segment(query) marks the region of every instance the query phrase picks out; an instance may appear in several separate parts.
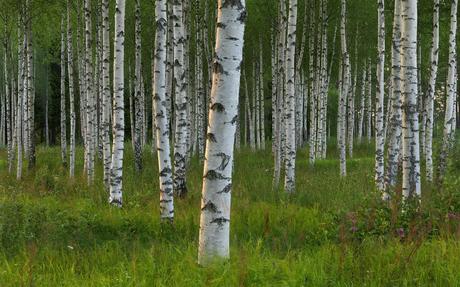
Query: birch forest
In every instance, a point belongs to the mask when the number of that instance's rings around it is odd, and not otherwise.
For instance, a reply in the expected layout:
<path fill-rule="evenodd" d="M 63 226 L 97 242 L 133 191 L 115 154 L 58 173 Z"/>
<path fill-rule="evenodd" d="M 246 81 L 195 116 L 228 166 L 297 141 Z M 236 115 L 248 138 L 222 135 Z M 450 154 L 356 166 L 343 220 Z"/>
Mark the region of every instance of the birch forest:
<path fill-rule="evenodd" d="M 0 0 L 0 286 L 458 286 L 460 279 L 460 139 L 455 130 L 460 126 L 460 104 L 458 94 L 458 0 L 16 0 Z"/>

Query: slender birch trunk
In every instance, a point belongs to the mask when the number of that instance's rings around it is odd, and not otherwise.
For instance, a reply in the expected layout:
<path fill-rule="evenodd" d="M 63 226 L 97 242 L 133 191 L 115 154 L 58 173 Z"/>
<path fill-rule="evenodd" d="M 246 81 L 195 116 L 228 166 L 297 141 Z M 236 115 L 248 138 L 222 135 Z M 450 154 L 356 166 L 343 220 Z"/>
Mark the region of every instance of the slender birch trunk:
<path fill-rule="evenodd" d="M 310 166 L 314 166 L 316 159 L 316 140 L 317 112 L 317 95 L 314 88 L 315 74 L 314 75 L 315 69 L 314 61 L 315 57 L 315 48 L 314 50 L 315 43 L 314 30 L 315 32 L 314 11 L 314 1 L 309 1 L 310 5 L 310 22 L 309 49 L 309 84 L 310 106 L 310 126 L 309 149 L 309 162 Z"/>
<path fill-rule="evenodd" d="M 297 12 L 297 0 L 289 0 L 289 10 L 286 49 L 286 80 L 286 96 L 285 101 L 286 105 L 285 110 L 285 127 L 286 131 L 285 135 L 286 139 L 285 156 L 285 182 L 284 186 L 285 192 L 290 193 L 295 192 L 295 171 L 296 149 L 295 117 L 295 58 L 296 36 Z"/>
<path fill-rule="evenodd" d="M 342 0 L 341 3 L 341 46 L 342 52 L 343 70 L 344 68 L 343 77 L 343 87 L 341 90 L 339 100 L 339 126 L 338 143 L 340 154 L 340 174 L 342 177 L 347 175 L 346 166 L 346 102 L 346 98 L 348 94 L 350 79 L 349 81 L 350 73 L 350 64 L 349 55 L 347 50 L 346 35 L 346 1 Z"/>
<path fill-rule="evenodd" d="M 155 56 L 153 74 L 154 91 L 153 92 L 153 103 L 156 127 L 156 145 L 158 157 L 158 163 L 160 172 L 159 176 L 160 190 L 160 215 L 163 220 L 173 221 L 174 215 L 173 190 L 172 167 L 170 153 L 169 128 L 169 123 L 167 110 L 166 89 L 166 66 L 167 62 L 166 57 L 167 51 L 166 46 L 168 22 L 166 0 L 157 0 L 155 4 L 156 25 L 155 42 Z"/>
<path fill-rule="evenodd" d="M 70 0 L 67 0 L 67 46 L 68 70 L 69 92 L 70 116 L 70 146 L 69 153 L 70 157 L 69 164 L 69 176 L 73 179 L 75 172 L 76 134 L 76 124 L 75 101 L 74 78 L 73 45 L 73 40 L 71 22 L 71 7 Z"/>
<path fill-rule="evenodd" d="M 421 194 L 420 169 L 419 129 L 417 106 L 418 85 L 417 84 L 417 4 L 417 0 L 407 0 L 401 2 L 402 32 L 401 30 L 402 48 L 403 56 L 401 57 L 402 61 L 401 65 L 402 83 L 403 112 L 402 129 L 403 137 L 402 141 L 403 145 L 403 184 L 402 189 L 404 198 L 415 197 L 419 197 Z"/>
<path fill-rule="evenodd" d="M 110 194 L 109 201 L 110 204 L 118 207 L 122 207 L 122 187 L 123 165 L 124 139 L 124 129 L 125 125 L 124 116 L 124 56 L 125 8 L 125 0 L 117 0 L 115 10 L 115 34 L 114 45 L 115 49 L 114 56 L 113 91 L 114 91 L 113 124 L 112 130 L 113 136 L 112 158 L 111 167 Z"/>
<path fill-rule="evenodd" d="M 445 109 L 445 113 L 443 137 L 443 141 L 441 151 L 439 158 L 438 179 L 438 183 L 442 185 L 447 166 L 447 162 L 449 153 L 455 140 L 454 133 L 456 126 L 456 102 L 457 92 L 456 87 L 457 77 L 456 79 L 457 60 L 456 43 L 457 39 L 456 35 L 457 31 L 457 14 L 458 0 L 451 0 L 451 7 L 450 31 L 449 38 L 449 63 L 447 81 L 447 95 Z"/>
<path fill-rule="evenodd" d="M 66 52 L 65 35 L 65 27 L 64 14 L 61 21 L 61 55 L 60 53 L 61 61 L 61 75 L 60 98 L 61 96 L 60 102 L 61 108 L 60 119 L 61 151 L 61 159 L 63 167 L 67 167 L 67 143 L 66 128 L 67 130 L 66 123 L 66 87 L 65 83 L 66 75 L 66 61 L 65 56 Z"/>
<path fill-rule="evenodd" d="M 86 95 L 85 93 L 86 101 L 86 142 L 85 151 L 87 159 L 87 168 L 86 166 L 88 184 L 92 184 L 94 180 L 94 168 L 95 144 L 96 140 L 95 135 L 95 129 L 96 123 L 94 122 L 95 102 L 92 80 L 93 82 L 92 47 L 92 38 L 91 5 L 90 0 L 85 0 L 84 3 L 85 31 L 85 81 Z"/>
<path fill-rule="evenodd" d="M 356 90 L 358 74 L 358 29 L 357 29 L 355 38 L 354 65 L 354 77 L 352 82 L 353 86 L 350 90 L 348 101 L 348 124 L 347 139 L 349 158 L 353 158 L 354 139 L 355 133 L 355 101 L 357 97 L 356 94 Z"/>
<path fill-rule="evenodd" d="M 187 96 L 187 84 L 185 80 L 184 44 L 185 40 L 184 36 L 183 11 L 183 3 L 179 0 L 173 0 L 174 31 L 173 33 L 174 55 L 175 102 L 175 130 L 174 153 L 174 190 L 181 198 L 187 195 L 186 175 L 187 139 L 187 131 L 188 127 L 187 110 L 188 101 Z"/>
<path fill-rule="evenodd" d="M 9 76 L 8 65 L 11 61 L 8 61 L 9 55 L 9 34 L 7 38 L 6 28 L 5 26 L 4 45 L 4 71 L 5 79 L 4 77 L 5 98 L 6 110 L 5 108 L 6 116 L 6 133 L 8 161 L 8 172 L 11 173 L 11 169 L 13 158 L 14 151 L 13 150 L 13 122 L 14 118 L 12 116 L 13 113 L 11 105 L 12 98 L 11 100 L 9 81 L 8 74 Z M 13 87 L 10 88 L 13 90 Z"/>
<path fill-rule="evenodd" d="M 400 148 L 402 140 L 402 116 L 401 77 L 403 76 L 401 73 L 401 57 L 402 53 L 401 40 L 401 0 L 397 0 L 395 4 L 393 25 L 392 40 L 392 46 L 391 55 L 392 59 L 391 80 L 391 104 L 389 126 L 389 132 L 386 179 L 386 189 L 392 190 L 396 184 L 398 171 L 399 159 L 401 152 Z M 384 194 L 383 199 L 388 200 L 390 195 Z"/>
<path fill-rule="evenodd" d="M 260 87 L 259 92 L 260 90 L 260 131 L 261 147 L 264 151 L 265 149 L 265 144 L 266 146 L 265 139 L 265 103 L 264 82 L 264 78 L 263 57 L 263 46 L 261 38 L 260 37 L 259 68 L 259 74 L 260 78 L 259 83 Z"/>
<path fill-rule="evenodd" d="M 358 124 L 358 131 L 357 137 L 360 144 L 362 143 L 363 130 L 364 126 L 365 106 L 366 91 L 367 71 L 366 67 L 367 65 L 365 61 L 364 64 L 362 71 L 363 71 L 361 82 L 361 89 L 360 106 Z"/>
<path fill-rule="evenodd" d="M 110 134 L 111 112 L 112 101 L 110 83 L 110 31 L 109 10 L 109 0 L 102 0 L 102 73 L 102 132 L 103 154 L 103 163 L 104 169 L 103 176 L 104 184 L 106 191 L 110 191 L 111 167 L 111 145 Z"/>
<path fill-rule="evenodd" d="M 140 0 L 136 0 L 135 3 L 135 62 L 134 85 L 135 89 L 134 96 L 134 134 L 132 134 L 132 138 L 134 146 L 135 170 L 139 173 L 142 169 L 142 135 L 143 133 L 142 128 L 143 124 L 142 113 L 143 109 L 141 97 L 141 81 L 142 73 L 141 32 L 141 23 Z"/>
<path fill-rule="evenodd" d="M 372 119 L 373 115 L 372 104 L 372 94 L 373 96 L 372 88 L 373 82 L 372 64 L 371 59 L 368 59 L 368 78 L 367 85 L 368 83 L 367 103 L 367 111 L 366 120 L 367 118 L 366 132 L 368 143 L 369 144 L 371 143 L 372 133 Z"/>
<path fill-rule="evenodd" d="M 433 11 L 433 26 L 431 47 L 430 54 L 430 74 L 429 83 L 426 95 L 426 100 L 425 107 L 427 115 L 426 122 L 425 146 L 426 154 L 426 178 L 428 182 L 433 182 L 433 139 L 434 117 L 434 99 L 436 88 L 436 83 L 438 71 L 439 51 L 439 14 L 440 4 L 439 0 L 434 0 Z"/>
<path fill-rule="evenodd" d="M 225 259 L 229 257 L 230 211 L 231 196 L 234 138 L 238 113 L 238 98 L 244 35 L 244 24 L 246 16 L 245 0 L 230 1 L 226 0 L 218 0 L 219 11 L 217 22 L 223 24 L 217 26 L 216 35 L 216 59 L 214 63 L 213 78 L 213 84 L 211 94 L 211 103 L 209 115 L 208 131 L 202 193 L 198 261 L 200 265 L 210 265 L 219 259 Z"/>
<path fill-rule="evenodd" d="M 384 122 L 384 85 L 385 81 L 384 77 L 385 57 L 385 25 L 384 4 L 384 0 L 378 0 L 378 51 L 377 74 L 376 112 L 375 127 L 376 154 L 375 155 L 375 179 L 377 188 L 380 192 L 384 190 L 384 147 L 385 143 Z"/>

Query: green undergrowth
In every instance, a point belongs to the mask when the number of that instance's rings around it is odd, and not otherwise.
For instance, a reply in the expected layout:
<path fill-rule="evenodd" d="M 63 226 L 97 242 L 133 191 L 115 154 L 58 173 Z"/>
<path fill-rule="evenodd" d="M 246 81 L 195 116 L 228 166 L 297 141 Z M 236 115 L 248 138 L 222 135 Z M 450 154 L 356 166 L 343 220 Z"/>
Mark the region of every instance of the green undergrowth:
<path fill-rule="evenodd" d="M 89 187 L 83 174 L 81 161 L 77 162 L 75 179 L 70 180 L 60 162 L 60 148 L 38 148 L 36 169 L 30 173 L 25 167 L 23 180 L 19 181 L 7 172 L 6 155 L 4 151 L 0 151 L 0 286 L 456 286 L 460 280 L 460 208 L 460 161 L 451 161 L 444 188 L 438 188 L 424 183 L 423 198 L 420 207 L 402 206 L 395 191 L 394 200 L 389 204 L 381 202 L 379 194 L 374 190 L 372 147 L 362 143 L 355 148 L 354 157 L 348 161 L 348 176 L 340 179 L 336 151 L 332 144 L 328 159 L 317 161 L 314 168 L 308 163 L 308 147 L 300 150 L 297 157 L 296 195 L 285 195 L 282 190 L 272 188 L 273 161 L 269 151 L 251 152 L 243 148 L 236 157 L 232 198 L 231 245 L 231 259 L 210 268 L 201 268 L 196 262 L 199 222 L 202 164 L 197 158 L 191 158 L 188 176 L 189 193 L 186 198 L 175 202 L 175 221 L 173 225 L 161 224 L 159 216 L 158 172 L 155 158 L 147 147 L 144 153 L 144 168 L 141 174 L 135 174 L 132 153 L 128 148 L 125 158 L 124 181 L 124 208 L 119 209 L 108 206 L 107 195 L 102 186 L 102 169 L 99 161 L 95 183 Z M 78 149 L 77 159 L 83 159 L 82 150 Z M 452 159 L 458 158 L 460 151 L 458 147 Z"/>

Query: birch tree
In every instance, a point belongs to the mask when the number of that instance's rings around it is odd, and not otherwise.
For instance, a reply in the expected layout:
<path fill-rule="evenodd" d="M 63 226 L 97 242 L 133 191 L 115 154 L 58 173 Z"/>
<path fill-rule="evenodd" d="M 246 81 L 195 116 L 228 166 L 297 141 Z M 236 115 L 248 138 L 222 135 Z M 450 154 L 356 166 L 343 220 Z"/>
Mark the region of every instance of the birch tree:
<path fill-rule="evenodd" d="M 285 192 L 290 193 L 295 192 L 295 172 L 296 150 L 295 115 L 295 58 L 296 36 L 297 14 L 297 0 L 289 0 L 289 9 L 286 51 L 286 94 L 285 121 L 286 139 L 285 162 Z"/>
<path fill-rule="evenodd" d="M 64 15 L 61 21 L 61 51 L 60 55 L 61 65 L 61 80 L 60 95 L 61 99 L 60 104 L 61 104 L 60 123 L 61 147 L 61 160 L 64 167 L 67 167 L 67 147 L 66 124 L 66 86 L 65 82 L 66 76 L 66 58 L 65 60 L 66 49 Z"/>
<path fill-rule="evenodd" d="M 199 265 L 209 265 L 221 258 L 229 258 L 230 211 L 232 180 L 234 138 L 238 114 L 238 98 L 244 36 L 244 26 L 246 15 L 245 0 L 218 0 L 218 7 L 219 11 L 217 21 L 215 54 L 209 118 L 201 206 L 198 260 Z"/>
<path fill-rule="evenodd" d="M 141 27 L 141 21 L 140 0 L 136 0 L 135 3 L 135 64 L 134 83 L 135 87 L 134 96 L 134 134 L 132 134 L 134 147 L 135 159 L 135 169 L 139 172 L 142 168 L 142 132 L 143 120 L 142 115 L 143 109 L 141 95 L 142 91 L 141 90 L 142 64 Z"/>
<path fill-rule="evenodd" d="M 385 48 L 385 25 L 384 4 L 384 0 L 378 0 L 378 51 L 377 74 L 376 112 L 375 129 L 376 150 L 375 157 L 375 179 L 377 188 L 380 192 L 384 190 L 384 147 L 385 143 L 384 122 L 384 86 Z"/>
<path fill-rule="evenodd" d="M 426 136 L 425 140 L 426 160 L 426 177 L 427 181 L 432 182 L 433 180 L 433 139 L 434 117 L 434 99 L 436 88 L 436 83 L 438 71 L 439 51 L 439 12 L 440 4 L 439 0 L 434 0 L 433 11 L 433 24 L 432 39 L 430 53 L 430 75 L 426 97 L 425 109 L 427 114 L 426 123 Z"/>
<path fill-rule="evenodd" d="M 74 77 L 73 46 L 73 40 L 71 23 L 71 11 L 70 0 L 67 0 L 67 57 L 68 61 L 67 64 L 68 70 L 69 94 L 70 116 L 70 137 L 69 160 L 69 176 L 73 179 L 75 172 L 76 134 L 76 124 L 75 101 Z"/>
<path fill-rule="evenodd" d="M 458 0 L 452 0 L 451 5 L 449 43 L 449 60 L 448 65 L 447 88 L 447 95 L 445 109 L 444 127 L 443 134 L 443 139 L 441 151 L 439 158 L 438 183 L 442 183 L 447 167 L 447 161 L 449 152 L 455 139 L 454 137 L 454 133 L 456 126 L 456 122 L 455 118 L 456 114 L 456 105 L 457 89 L 456 85 L 457 79 L 457 56 L 456 47 L 457 36 L 456 38 L 457 30 L 457 14 Z"/>
<path fill-rule="evenodd" d="M 401 8 L 402 28 L 401 32 L 402 46 L 401 68 L 402 80 L 403 118 L 402 122 L 403 170 L 403 182 L 402 189 L 404 198 L 417 197 L 421 196 L 420 167 L 419 130 L 419 125 L 417 107 L 418 84 L 417 83 L 417 18 L 417 0 L 401 1 Z"/>
<path fill-rule="evenodd" d="M 170 153 L 169 130 L 169 123 L 167 110 L 166 91 L 166 47 L 168 20 L 167 13 L 166 0 L 157 0 L 155 4 L 156 25 L 155 42 L 155 55 L 153 75 L 154 90 L 153 93 L 153 103 L 155 120 L 156 146 L 158 156 L 160 191 L 160 214 L 162 219 L 172 221 L 174 217 L 173 192 L 172 169 Z"/>
<path fill-rule="evenodd" d="M 184 46 L 185 41 L 184 36 L 183 9 L 183 4 L 181 0 L 173 0 L 173 27 L 174 63 L 175 102 L 175 129 L 174 152 L 174 190 L 180 197 L 184 197 L 187 193 L 186 176 L 186 161 L 188 148 L 187 147 L 187 126 L 188 128 L 187 109 L 188 102 L 187 95 L 187 85 L 185 77 Z"/>
<path fill-rule="evenodd" d="M 401 86 L 401 58 L 402 54 L 401 39 L 401 0 L 396 0 L 395 4 L 393 26 L 392 36 L 391 65 L 391 91 L 390 98 L 391 108 L 390 110 L 388 150 L 387 158 L 386 185 L 386 190 L 395 188 L 397 177 L 399 161 L 401 150 L 400 151 L 402 132 L 402 109 Z M 389 194 L 384 194 L 383 199 L 389 199 Z"/>
<path fill-rule="evenodd" d="M 103 155 L 103 164 L 104 168 L 103 177 L 105 187 L 108 192 L 110 189 L 111 157 L 110 125 L 111 119 L 111 107 L 112 103 L 111 99 L 110 76 L 110 33 L 109 10 L 109 0 L 102 0 L 102 73 L 102 133 Z"/>
<path fill-rule="evenodd" d="M 111 164 L 110 194 L 109 201 L 110 204 L 118 207 L 122 207 L 122 187 L 123 165 L 124 139 L 124 130 L 125 126 L 124 115 L 124 57 L 125 5 L 125 0 L 117 0 L 115 10 L 115 21 L 114 58 L 113 89 L 114 93 L 113 120 L 112 132 L 113 136 L 112 157 Z"/>
<path fill-rule="evenodd" d="M 349 55 L 347 50 L 346 35 L 346 0 L 341 0 L 341 25 L 340 29 L 341 39 L 342 59 L 344 72 L 343 73 L 343 87 L 340 91 L 339 102 L 339 115 L 338 138 L 338 142 L 340 157 L 340 175 L 345 177 L 347 172 L 346 169 L 346 98 L 348 94 L 349 85 L 350 81 L 349 79 L 350 75 L 350 64 Z"/>

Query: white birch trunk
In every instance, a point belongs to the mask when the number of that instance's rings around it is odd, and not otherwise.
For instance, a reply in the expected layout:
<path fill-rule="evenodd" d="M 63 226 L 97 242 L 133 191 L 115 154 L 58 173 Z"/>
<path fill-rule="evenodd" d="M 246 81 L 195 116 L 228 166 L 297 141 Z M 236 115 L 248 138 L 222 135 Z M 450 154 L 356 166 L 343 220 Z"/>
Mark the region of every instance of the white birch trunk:
<path fill-rule="evenodd" d="M 135 3 L 135 62 L 134 85 L 134 134 L 132 134 L 132 138 L 134 146 L 134 150 L 135 170 L 139 173 L 142 169 L 142 148 L 143 120 L 142 115 L 143 107 L 141 98 L 142 96 L 141 86 L 142 68 L 141 24 L 140 0 L 136 0 Z"/>
<path fill-rule="evenodd" d="M 70 0 L 67 0 L 67 45 L 68 67 L 69 95 L 70 113 L 70 131 L 69 168 L 69 176 L 73 179 L 75 172 L 76 134 L 76 124 L 75 101 L 74 79 L 73 52 L 73 42 L 71 22 L 71 11 Z"/>
<path fill-rule="evenodd" d="M 457 92 L 456 88 L 457 74 L 456 75 L 457 60 L 456 43 L 457 39 L 456 35 L 457 31 L 457 12 L 458 0 L 451 0 L 451 7 L 450 31 L 449 38 L 449 55 L 447 85 L 447 95 L 445 109 L 443 140 L 441 151 L 439 158 L 438 183 L 442 184 L 447 167 L 447 162 L 449 153 L 455 140 L 454 135 L 456 124 L 455 113 L 456 115 L 456 102 Z"/>
<path fill-rule="evenodd" d="M 155 56 L 153 74 L 154 91 L 153 92 L 153 103 L 155 120 L 156 146 L 158 156 L 160 191 L 160 215 L 163 220 L 173 221 L 174 216 L 173 190 L 172 167 L 170 153 L 169 128 L 169 123 L 167 110 L 166 89 L 166 57 L 167 51 L 166 47 L 168 20 L 167 13 L 166 0 L 157 0 L 155 4 L 156 25 L 155 42 Z"/>
<path fill-rule="evenodd" d="M 401 85 L 401 57 L 402 53 L 401 42 L 401 1 L 397 0 L 395 4 L 393 25 L 392 40 L 392 46 L 391 55 L 392 59 L 391 80 L 391 104 L 389 126 L 389 132 L 386 179 L 386 189 L 392 190 L 396 184 L 398 171 L 399 159 L 401 152 L 400 148 L 402 140 L 402 108 Z M 388 194 L 384 194 L 383 199 L 388 201 L 389 197 Z"/>
<path fill-rule="evenodd" d="M 237 110 L 244 35 L 244 24 L 246 16 L 245 1 L 241 0 L 232 1 L 224 0 L 218 0 L 219 11 L 217 22 L 221 24 L 217 26 L 216 37 L 216 55 L 213 72 L 213 84 L 211 94 L 211 103 L 209 117 L 208 131 L 202 193 L 198 261 L 200 265 L 209 265 L 220 259 L 225 259 L 229 257 L 230 211 L 231 197 L 234 136 L 238 114 Z"/>
<path fill-rule="evenodd" d="M 124 129 L 125 125 L 124 116 L 124 58 L 125 8 L 125 0 L 117 0 L 115 10 L 115 21 L 114 58 L 113 89 L 114 93 L 113 110 L 113 125 L 112 129 L 113 137 L 112 157 L 111 170 L 110 191 L 109 204 L 119 207 L 122 207 L 122 187 L 123 165 L 124 141 Z"/>
<path fill-rule="evenodd" d="M 296 36 L 297 12 L 297 0 L 289 0 L 289 10 L 286 49 L 286 97 L 285 101 L 286 105 L 285 110 L 285 123 L 286 131 L 285 135 L 286 139 L 285 164 L 285 182 L 284 186 L 285 192 L 290 193 L 295 192 L 295 171 L 296 149 L 295 117 L 295 58 Z"/>
<path fill-rule="evenodd" d="M 417 74 L 417 0 L 407 0 L 401 2 L 402 32 L 401 30 L 402 48 L 403 56 L 401 57 L 402 61 L 401 65 L 402 83 L 403 112 L 402 129 L 403 137 L 402 141 L 403 145 L 403 184 L 402 189 L 404 198 L 415 197 L 421 196 L 420 165 L 419 134 L 419 125 L 417 107 L 417 94 L 418 96 Z"/>
<path fill-rule="evenodd" d="M 60 97 L 60 125 L 61 147 L 61 160 L 64 167 L 67 167 L 67 151 L 66 120 L 66 87 L 65 83 L 66 75 L 66 61 L 65 56 L 66 52 L 65 35 L 65 25 L 64 16 L 62 16 L 61 25 L 61 52 L 60 57 L 61 63 L 60 68 L 61 66 Z"/>
<path fill-rule="evenodd" d="M 105 187 L 108 192 L 110 190 L 111 158 L 111 145 L 110 134 L 111 112 L 112 101 L 110 83 L 110 32 L 109 9 L 109 0 L 102 0 L 102 66 L 102 133 L 103 155 L 103 164 L 104 168 L 103 177 Z"/>
<path fill-rule="evenodd" d="M 384 190 L 384 147 L 385 143 L 384 122 L 384 87 L 385 81 L 384 77 L 385 57 L 385 25 L 384 4 L 384 0 L 378 0 L 378 51 L 377 74 L 377 87 L 376 100 L 375 139 L 376 143 L 375 164 L 375 179 L 377 188 L 380 192 Z"/>
<path fill-rule="evenodd" d="M 184 197 L 187 193 L 186 176 L 187 142 L 187 133 L 188 128 L 187 109 L 188 102 L 187 97 L 187 85 L 185 77 L 184 46 L 185 38 L 184 39 L 183 14 L 183 5 L 181 1 L 173 0 L 173 7 L 174 30 L 173 34 L 174 54 L 175 104 L 175 129 L 174 152 L 174 190 L 180 197 Z"/>
<path fill-rule="evenodd" d="M 95 105 L 95 98 L 92 81 L 93 81 L 92 48 L 92 38 L 91 5 L 90 0 L 84 0 L 85 32 L 85 84 L 86 92 L 85 96 L 86 100 L 86 146 L 85 144 L 87 180 L 90 185 L 94 180 L 94 166 L 95 144 L 96 140 L 95 135 L 95 127 L 96 125 L 94 121 Z"/>
<path fill-rule="evenodd" d="M 433 140 L 434 118 L 434 99 L 436 88 L 436 83 L 438 71 L 439 51 L 439 14 L 440 4 L 439 0 L 434 0 L 433 11 L 433 28 L 430 55 L 430 75 L 428 87 L 426 95 L 425 109 L 427 114 L 426 123 L 425 145 L 426 155 L 426 178 L 428 182 L 433 182 Z"/>
<path fill-rule="evenodd" d="M 339 132 L 338 137 L 338 142 L 340 157 L 340 174 L 342 177 L 347 175 L 346 165 L 346 104 L 350 81 L 349 79 L 350 75 L 350 64 L 349 55 L 347 50 L 346 27 L 346 1 L 342 0 L 341 3 L 341 44 L 343 67 L 343 87 L 341 90 L 339 100 L 339 124 L 338 128 Z"/>

